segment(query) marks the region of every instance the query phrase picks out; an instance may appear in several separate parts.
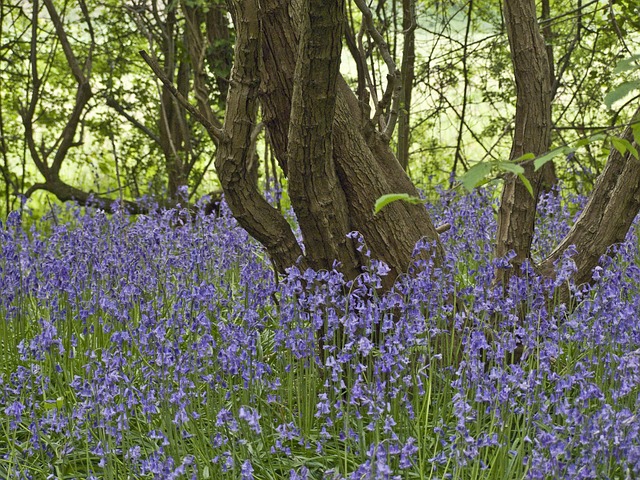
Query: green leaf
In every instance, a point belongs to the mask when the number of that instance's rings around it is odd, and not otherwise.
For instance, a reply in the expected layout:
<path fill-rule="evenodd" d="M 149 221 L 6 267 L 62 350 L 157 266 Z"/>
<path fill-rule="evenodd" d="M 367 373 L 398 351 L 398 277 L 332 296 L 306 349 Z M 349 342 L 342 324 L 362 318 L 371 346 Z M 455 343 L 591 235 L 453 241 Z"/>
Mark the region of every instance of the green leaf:
<path fill-rule="evenodd" d="M 395 193 L 391 194 L 386 194 L 378 198 L 375 203 L 374 208 L 374 215 L 380 212 L 382 208 L 393 202 L 398 201 L 404 201 L 409 203 L 416 204 L 424 203 L 424 201 L 418 197 L 412 196 L 406 193 Z"/>
<path fill-rule="evenodd" d="M 535 198 L 532 186 L 530 182 L 523 174 L 519 173 L 520 174 L 517 174 L 519 178 L 522 182 L 532 197 L 533 198 Z"/>
<path fill-rule="evenodd" d="M 640 54 L 637 54 L 619 61 L 613 72 L 614 74 L 618 74 L 623 72 L 640 68 L 637 63 L 640 62 Z"/>
<path fill-rule="evenodd" d="M 472 191 L 484 178 L 484 177 L 490 173 L 493 166 L 491 162 L 482 162 L 476 164 L 472 167 L 459 178 L 459 180 L 468 191 Z"/>
<path fill-rule="evenodd" d="M 564 146 L 563 147 L 559 147 L 553 150 L 538 158 L 534 162 L 534 167 L 536 171 L 542 167 L 542 166 L 556 157 L 563 154 L 566 154 L 572 151 L 574 151 L 568 147 Z"/>
<path fill-rule="evenodd" d="M 623 138 L 616 137 L 612 137 L 611 141 L 614 148 L 623 156 L 625 155 L 627 151 L 631 153 L 636 159 L 639 159 L 638 151 L 635 146 L 634 146 L 627 140 Z"/>
<path fill-rule="evenodd" d="M 614 148 L 623 156 L 624 156 L 628 149 L 628 146 L 629 142 L 621 138 L 616 137 L 612 137 L 611 141 Z"/>
<path fill-rule="evenodd" d="M 55 400 L 49 400 L 45 401 L 43 407 L 44 405 L 45 410 L 59 409 L 63 407 L 64 403 L 64 399 L 63 397 L 59 397 Z"/>
<path fill-rule="evenodd" d="M 522 166 L 515 163 L 509 162 L 497 162 L 496 165 L 499 169 L 511 172 L 518 174 L 520 174 L 524 173 L 524 169 Z M 532 158 L 534 158 L 533 154 L 532 153 Z"/>
<path fill-rule="evenodd" d="M 574 146 L 576 149 L 581 147 L 592 143 L 598 141 L 603 140 L 607 137 L 606 136 L 605 134 L 599 133 L 600 134 L 595 134 L 589 137 L 583 138 L 575 142 Z"/>
<path fill-rule="evenodd" d="M 535 155 L 532 153 L 527 153 L 523 155 L 512 161 L 515 163 L 523 162 L 524 161 L 531 160 L 535 158 Z"/>
<path fill-rule="evenodd" d="M 608 93 L 605 97 L 604 102 L 607 107 L 611 110 L 613 104 L 627 96 L 628 94 L 637 89 L 640 88 L 640 80 L 631 81 L 625 82 L 620 85 L 612 91 Z"/>

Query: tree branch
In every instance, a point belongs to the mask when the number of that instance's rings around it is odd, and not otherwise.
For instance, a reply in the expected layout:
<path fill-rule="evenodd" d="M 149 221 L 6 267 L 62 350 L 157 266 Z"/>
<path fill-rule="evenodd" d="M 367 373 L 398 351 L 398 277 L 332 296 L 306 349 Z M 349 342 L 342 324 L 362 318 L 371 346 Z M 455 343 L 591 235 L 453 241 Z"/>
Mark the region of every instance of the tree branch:
<path fill-rule="evenodd" d="M 151 58 L 147 52 L 141 49 L 139 53 L 158 78 L 176 99 L 197 121 L 203 125 L 214 142 L 217 144 L 221 142 L 224 136 L 223 131 L 217 127 L 208 119 L 180 93 L 155 60 Z"/>
<path fill-rule="evenodd" d="M 153 141 L 159 145 L 160 145 L 160 138 L 156 134 L 143 124 L 141 123 L 126 111 L 124 107 L 112 97 L 107 95 L 106 100 L 107 105 L 112 108 L 123 117 L 129 121 L 132 125 L 146 135 Z"/>
<path fill-rule="evenodd" d="M 373 121 L 376 124 L 381 123 L 383 137 L 387 144 L 392 136 L 397 121 L 399 101 L 402 92 L 401 77 L 401 72 L 397 67 L 393 59 L 387 43 L 384 38 L 375 27 L 372 13 L 364 0 L 354 0 L 356 4 L 362 13 L 364 22 L 368 33 L 375 42 L 386 65 L 388 70 L 387 81 L 388 83 L 382 98 L 376 106 Z M 390 107 L 389 114 L 384 122 L 380 122 L 380 116 Z"/>
<path fill-rule="evenodd" d="M 89 78 L 84 73 L 79 63 L 72 50 L 67 36 L 60 18 L 53 4 L 52 0 L 43 0 L 45 5 L 54 25 L 56 33 L 62 47 L 69 66 L 78 84 L 75 103 L 73 110 L 58 140 L 59 144 L 55 154 L 51 167 L 51 174 L 56 177 L 58 176 L 63 162 L 70 148 L 74 146 L 74 137 L 83 112 L 88 102 L 93 96 L 89 82 Z M 86 62 L 86 67 L 89 72 L 91 68 L 91 53 L 89 53 Z"/>

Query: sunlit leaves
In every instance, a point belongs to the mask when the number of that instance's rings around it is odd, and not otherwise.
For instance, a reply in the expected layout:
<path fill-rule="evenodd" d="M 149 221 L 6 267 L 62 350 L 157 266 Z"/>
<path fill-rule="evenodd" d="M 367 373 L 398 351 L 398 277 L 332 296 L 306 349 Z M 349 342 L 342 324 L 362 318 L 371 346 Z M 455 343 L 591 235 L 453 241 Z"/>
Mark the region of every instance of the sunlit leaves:
<path fill-rule="evenodd" d="M 481 162 L 474 165 L 458 179 L 467 190 L 470 191 L 477 187 L 487 183 L 493 179 L 490 175 L 495 172 L 499 175 L 505 172 L 512 173 L 518 176 L 531 195 L 533 195 L 533 190 L 529 180 L 524 175 L 524 167 L 519 163 L 534 159 L 536 157 L 532 153 L 528 153 L 512 161 L 501 161 Z"/>
<path fill-rule="evenodd" d="M 420 204 L 425 202 L 418 197 L 412 196 L 408 194 L 404 193 L 393 193 L 384 195 L 378 198 L 374 206 L 374 214 L 379 213 L 383 208 L 391 203 L 398 201 L 402 201 L 413 204 Z"/>

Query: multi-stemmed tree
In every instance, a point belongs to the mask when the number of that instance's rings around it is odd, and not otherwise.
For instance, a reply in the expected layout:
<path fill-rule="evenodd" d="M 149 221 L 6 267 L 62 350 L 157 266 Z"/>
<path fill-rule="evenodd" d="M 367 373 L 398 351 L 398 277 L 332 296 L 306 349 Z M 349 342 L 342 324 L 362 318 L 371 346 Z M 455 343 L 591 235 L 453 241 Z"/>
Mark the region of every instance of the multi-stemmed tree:
<path fill-rule="evenodd" d="M 162 82 L 149 97 L 158 100 L 157 119 L 144 125 L 123 96 L 119 99 L 97 75 L 96 36 L 91 9 L 81 0 L 77 17 L 86 30 L 80 42 L 70 35 L 55 0 L 33 1 L 27 42 L 1 43 L 2 51 L 21 48 L 30 71 L 24 75 L 25 94 L 19 109 L 28 154 L 44 180 L 23 188 L 17 185 L 7 158 L 7 138 L 2 134 L 2 177 L 15 190 L 28 195 L 43 189 L 63 200 L 89 201 L 90 193 L 70 184 L 60 173 L 66 158 L 81 142 L 88 112 L 97 105 L 108 105 L 157 145 L 163 157 L 169 197 L 176 197 L 179 187 L 189 182 L 194 164 L 194 118 L 203 124 L 217 148 L 217 171 L 229 204 L 239 223 L 264 245 L 279 272 L 296 263 L 320 269 L 331 269 L 337 259 L 348 278 L 357 275 L 366 261 L 347 234 L 357 229 L 364 237 L 373 257 L 384 260 L 391 268 L 390 282 L 409 267 L 417 240 L 430 240 L 437 263 L 444 257 L 437 233 L 424 206 L 396 201 L 374 216 L 373 203 L 385 193 L 418 194 L 405 170 L 408 154 L 409 111 L 415 43 L 416 2 L 403 0 L 403 60 L 395 65 L 394 50 L 385 42 L 386 32 L 376 31 L 375 16 L 385 9 L 384 1 L 372 12 L 365 1 L 353 1 L 362 23 L 358 39 L 345 20 L 345 0 L 235 0 L 227 2 L 235 24 L 234 66 L 230 82 L 224 73 L 231 62 L 226 49 L 231 39 L 222 3 L 133 1 L 126 5 L 152 50 L 145 58 Z M 550 27 L 548 2 L 543 2 L 544 27 L 539 27 L 534 0 L 509 0 L 502 7 L 514 67 L 517 101 L 510 160 L 517 160 L 528 154 L 539 155 L 549 150 L 552 126 L 551 107 L 569 56 L 554 69 Z M 554 263 L 571 244 L 577 245 L 578 281 L 587 281 L 601 253 L 624 236 L 638 210 L 638 163 L 631 152 L 613 151 L 582 217 L 552 255 L 539 264 L 540 270 L 552 276 Z M 499 216 L 497 255 L 515 251 L 514 268 L 498 274 L 504 282 L 530 257 L 538 192 L 554 180 L 551 164 L 536 172 L 530 159 L 521 164 L 532 190 L 516 175 L 506 175 Z M 289 195 L 302 232 L 302 245 L 297 241 L 287 220 L 263 198 L 255 182 L 255 140 L 261 121 L 266 127 L 268 140 L 288 181 Z M 50 115 L 41 104 L 54 60 L 74 74 L 62 87 L 74 89 L 73 105 L 60 113 L 51 129 L 39 125 Z M 338 72 L 344 40 L 359 67 L 356 94 Z M 380 85 L 366 70 L 374 45 L 388 71 L 386 88 L 375 91 Z M 41 53 L 45 33 L 60 43 L 47 58 Z M 39 13 L 45 10 L 52 23 L 48 29 L 39 28 Z M 226 104 L 224 123 L 217 117 L 217 106 Z M 624 134 L 627 141 L 637 146 L 632 128 Z M 113 200 L 94 198 L 107 209 Z M 361 40 L 364 34 L 370 39 L 365 49 Z M 132 202 L 127 206 L 134 211 L 140 207 Z M 460 129 L 466 124 L 462 115 Z"/>
<path fill-rule="evenodd" d="M 389 147 L 389 136 L 370 120 L 368 106 L 361 103 L 339 74 L 344 19 L 344 1 L 303 0 L 292 2 L 277 0 L 237 0 L 232 2 L 236 27 L 236 46 L 224 127 L 213 132 L 220 144 L 216 165 L 231 210 L 242 226 L 264 245 L 280 272 L 297 262 L 316 268 L 332 268 L 336 259 L 350 278 L 360 273 L 363 260 L 347 234 L 355 229 L 362 233 L 373 256 L 386 262 L 392 270 L 391 278 L 409 267 L 415 243 L 423 238 L 431 242 L 437 263 L 442 257 L 442 247 L 428 214 L 422 206 L 397 201 L 375 216 L 372 209 L 377 198 L 388 193 L 405 193 L 414 196 L 418 193 Z M 530 152 L 538 156 L 550 148 L 552 82 L 548 51 L 538 25 L 534 0 L 511 0 L 503 5 L 512 54 L 518 95 L 512 156 L 515 160 Z M 620 241 L 640 207 L 640 165 L 633 155 L 613 151 L 584 215 L 553 255 L 540 264 L 542 272 L 553 274 L 551 266 L 564 250 L 568 242 L 578 245 L 578 280 L 585 281 L 598 259 L 614 241 Z M 507 176 L 499 216 L 497 254 L 515 250 L 514 273 L 523 261 L 530 259 L 537 199 L 550 164 L 536 172 L 531 161 L 522 163 L 534 194 L 517 176 Z M 303 246 L 298 243 L 288 223 L 246 178 L 251 133 L 259 103 L 281 167 L 288 177 L 290 197 L 303 235 Z M 614 173 L 623 170 L 628 175 L 613 179 Z M 635 141 L 629 130 L 629 142 Z"/>

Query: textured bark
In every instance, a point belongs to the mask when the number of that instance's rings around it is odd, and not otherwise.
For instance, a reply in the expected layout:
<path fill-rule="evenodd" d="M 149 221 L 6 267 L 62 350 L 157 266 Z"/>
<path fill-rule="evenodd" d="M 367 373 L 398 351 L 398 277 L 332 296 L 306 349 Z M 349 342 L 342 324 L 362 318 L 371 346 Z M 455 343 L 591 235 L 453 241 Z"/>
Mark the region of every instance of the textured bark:
<path fill-rule="evenodd" d="M 342 44 L 343 11 L 344 5 L 343 1 L 306 0 L 301 17 L 300 34 L 292 97 L 291 118 L 288 135 L 288 163 L 289 195 L 300 226 L 310 264 L 317 269 L 331 269 L 336 259 L 341 259 L 343 271 L 352 278 L 359 274 L 357 253 L 352 241 L 346 238 L 351 230 L 346 199 L 338 181 L 333 158 L 333 140 L 332 135 L 336 98 L 336 82 L 338 77 Z"/>
<path fill-rule="evenodd" d="M 416 189 L 382 137 L 362 121 L 357 98 L 340 75 L 337 79 L 337 92 L 335 116 L 333 122 L 333 158 L 339 184 L 345 195 L 351 228 L 362 233 L 374 258 L 384 260 L 392 269 L 390 279 L 409 268 L 414 247 L 418 240 L 425 238 L 436 243 L 436 256 L 441 259 L 442 249 L 437 234 L 428 214 L 423 206 L 396 202 L 388 206 L 378 215 L 373 215 L 373 205 L 380 196 L 389 193 L 406 193 L 417 195 Z M 276 155 L 283 169 L 287 172 L 288 145 L 294 77 L 296 67 L 297 35 L 297 25 L 294 19 L 299 19 L 300 15 L 289 2 L 278 0 L 266 0 L 261 3 L 261 19 L 263 23 L 263 59 L 261 95 L 264 117 Z M 365 138 L 365 131 L 372 132 Z"/>
<path fill-rule="evenodd" d="M 549 63 L 546 48 L 538 26 L 534 0 L 504 0 L 504 12 L 515 75 L 517 98 L 514 137 L 510 158 L 514 160 L 528 153 L 539 155 L 547 151 L 550 145 L 551 117 L 551 84 Z M 534 231 L 537 201 L 544 176 L 544 168 L 535 173 L 531 162 L 524 162 L 525 176 L 530 182 L 534 192 L 533 197 L 519 178 L 511 174 L 506 177 L 499 212 L 496 254 L 501 257 L 513 250 L 516 255 L 512 262 L 514 270 L 501 270 L 499 280 L 505 281 L 513 273 L 517 274 L 522 263 L 529 258 Z M 552 168 L 548 163 L 546 169 Z"/>
<path fill-rule="evenodd" d="M 401 79 L 402 91 L 400 101 L 400 105 L 398 131 L 398 147 L 397 152 L 398 160 L 403 168 L 407 169 L 409 161 L 410 133 L 410 117 L 415 65 L 415 35 L 416 23 L 415 0 L 402 0 L 402 9 L 403 13 L 402 26 L 404 33 L 401 72 Z"/>
<path fill-rule="evenodd" d="M 572 258 L 578 267 L 573 279 L 578 285 L 591 281 L 593 268 L 597 266 L 600 257 L 605 254 L 610 246 L 623 241 L 633 221 L 640 211 L 640 162 L 628 152 L 622 156 L 616 149 L 612 149 L 604 169 L 599 177 L 583 211 L 567 235 L 550 255 L 538 267 L 539 271 L 548 276 L 555 275 L 555 265 L 570 247 L 575 246 L 576 253 Z M 623 136 L 627 141 L 632 142 L 636 149 L 640 149 L 640 145 L 635 141 L 631 128 L 628 127 Z M 640 108 L 635 115 L 637 121 L 640 117 Z"/>
<path fill-rule="evenodd" d="M 237 0 L 233 2 L 236 26 L 235 62 L 231 73 L 223 135 L 219 145 L 216 160 L 216 168 L 231 211 L 242 227 L 265 246 L 277 269 L 281 273 L 294 264 L 304 255 L 285 218 L 264 199 L 253 182 L 246 176 L 251 150 L 251 136 L 255 126 L 259 80 L 260 48 L 260 23 L 257 0 Z"/>

